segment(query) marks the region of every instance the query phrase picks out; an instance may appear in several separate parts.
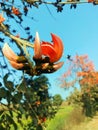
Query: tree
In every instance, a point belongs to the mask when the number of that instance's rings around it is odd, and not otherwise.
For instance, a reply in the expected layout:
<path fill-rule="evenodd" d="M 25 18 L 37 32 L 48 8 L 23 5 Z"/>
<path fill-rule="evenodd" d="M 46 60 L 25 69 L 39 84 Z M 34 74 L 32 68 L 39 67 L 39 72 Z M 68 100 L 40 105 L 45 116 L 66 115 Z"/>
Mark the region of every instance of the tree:
<path fill-rule="evenodd" d="M 10 130 L 10 128 L 17 129 L 19 129 L 21 128 L 18 128 L 17 123 L 19 123 L 22 127 L 21 129 L 36 129 L 39 127 L 43 128 L 42 127 L 46 120 L 53 117 L 55 113 L 55 109 L 52 107 L 52 103 L 51 98 L 49 95 L 48 90 L 49 83 L 47 77 L 43 76 L 38 77 L 33 79 L 34 78 L 25 77 L 23 78 L 21 83 L 15 84 L 12 81 L 8 80 L 9 75 L 7 74 L 6 74 L 3 79 L 4 81 L 4 87 L 1 86 L 0 89 L 0 114 L 1 112 L 0 119 L 0 128 L 6 130 Z M 23 120 L 27 120 L 27 123 L 25 124 Z M 3 101 L 5 100 L 6 102 Z"/>
<path fill-rule="evenodd" d="M 88 55 L 77 55 L 73 57 L 68 58 L 70 57 L 67 57 L 67 59 L 68 59 L 66 63 L 67 63 L 67 68 L 65 72 L 60 78 L 61 83 L 61 87 L 70 88 L 68 87 L 72 87 L 76 84 L 74 83 L 79 83 L 79 80 L 81 80 L 81 77 L 83 73 L 86 74 L 88 73 L 89 76 L 89 73 L 93 73 L 93 72 L 95 73 L 96 72 L 94 66 L 93 62 L 89 59 Z"/>
<path fill-rule="evenodd" d="M 65 88 L 67 84 L 66 79 L 66 78 L 70 78 L 70 76 L 74 75 L 73 78 L 73 82 L 72 80 L 70 84 L 70 80 L 68 83 L 69 87 L 75 86 L 74 85 L 77 81 L 78 85 L 79 83 L 80 89 L 78 90 L 75 88 L 73 93 L 68 97 L 68 101 L 71 103 L 77 104 L 82 106 L 83 107 L 83 111 L 86 115 L 87 116 L 91 116 L 95 115 L 95 114 L 98 109 L 98 105 L 97 101 L 98 99 L 97 95 L 98 91 L 98 73 L 94 68 L 93 62 L 89 60 L 88 56 L 86 55 L 79 56 L 77 55 L 76 54 L 75 58 L 71 59 L 68 59 L 71 63 L 68 70 L 67 71 L 63 76 L 64 79 L 63 79 L 66 84 L 65 83 Z"/>
<path fill-rule="evenodd" d="M 53 105 L 57 107 L 58 107 L 62 104 L 63 100 L 61 96 L 62 95 L 56 94 L 57 95 L 53 96 Z"/>
<path fill-rule="evenodd" d="M 83 77 L 80 81 L 81 88 L 82 88 L 81 90 L 82 94 L 81 101 L 83 102 L 83 106 L 85 114 L 88 116 L 92 116 L 96 114 L 96 111 L 98 111 L 98 101 L 97 103 L 98 99 L 98 95 L 97 97 L 98 93 L 98 81 L 97 77 L 98 79 L 97 73 L 98 75 L 98 72 L 90 72 L 86 73 L 88 72 L 85 72 L 81 73 Z"/>

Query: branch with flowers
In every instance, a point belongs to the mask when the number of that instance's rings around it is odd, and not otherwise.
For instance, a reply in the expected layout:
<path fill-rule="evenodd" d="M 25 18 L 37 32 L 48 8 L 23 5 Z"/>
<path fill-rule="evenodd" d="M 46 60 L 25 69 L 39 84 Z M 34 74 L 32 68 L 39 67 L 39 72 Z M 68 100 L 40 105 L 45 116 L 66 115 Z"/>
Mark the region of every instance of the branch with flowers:
<path fill-rule="evenodd" d="M 11 34 L 7 27 L 3 23 L 4 19 L 5 18 L 1 17 L 0 31 L 4 33 L 7 36 L 14 40 L 21 48 L 24 52 L 24 55 L 20 56 L 16 55 L 7 43 L 5 43 L 2 50 L 4 55 L 8 60 L 12 67 L 18 70 L 22 70 L 26 73 L 33 76 L 35 75 L 39 75 L 43 73 L 52 73 L 56 71 L 63 66 L 63 62 L 56 62 L 62 57 L 63 51 L 63 45 L 62 41 L 59 37 L 54 34 L 51 34 L 53 43 L 51 43 L 44 41 L 40 42 L 38 31 L 36 34 L 34 44 L 31 43 L 26 40 L 22 39 Z M 31 59 L 29 55 L 26 50 L 27 47 L 34 49 L 34 56 L 32 56 L 32 61 L 29 59 Z"/>
<path fill-rule="evenodd" d="M 19 5 L 16 7 L 17 0 L 11 0 L 13 1 L 7 0 L 1 0 L 0 4 L 3 11 L 8 13 L 7 14 L 9 17 L 12 13 L 19 17 L 24 13 L 26 15 L 28 14 L 29 10 L 29 8 L 34 7 L 38 8 L 41 4 L 49 5 L 53 5 L 57 10 L 57 12 L 61 12 L 63 11 L 63 7 L 68 4 L 69 5 L 70 5 L 71 10 L 72 8 L 76 8 L 78 4 L 83 4 L 92 3 L 94 5 L 98 5 L 98 0 L 57 0 L 53 1 L 39 0 L 21 0 Z M 20 6 L 23 5 L 23 6 L 24 7 L 20 9 Z M 6 7 L 7 5 L 7 9 Z M 22 12 L 21 10 L 22 9 Z"/>
<path fill-rule="evenodd" d="M 0 100 L 2 104 L 1 110 L 0 111 L 3 111 L 0 117 L 1 118 L 0 129 L 6 129 L 12 125 L 14 129 L 18 129 L 17 123 L 15 122 L 19 121 L 18 124 L 21 124 L 23 129 L 27 128 L 28 129 L 32 128 L 37 129 L 39 126 L 42 130 L 44 124 L 47 119 L 52 118 L 56 111 L 56 108 L 52 108 L 52 102 L 48 92 L 48 79 L 40 74 L 47 73 L 52 73 L 56 71 L 62 67 L 63 63 L 64 62 L 59 62 L 60 58 L 62 57 L 63 51 L 63 43 L 60 37 L 52 33 L 51 32 L 52 41 L 51 43 L 46 41 L 40 41 L 39 35 L 37 31 L 33 43 L 28 40 L 21 38 L 18 36 L 14 35 L 9 26 L 10 22 L 8 24 L 8 21 L 3 16 L 1 13 L 0 18 L 0 26 L 1 38 L 3 37 L 3 33 L 6 40 L 6 36 L 10 42 L 5 43 L 2 39 L 3 46 L 1 43 L 0 47 L 3 59 L 5 60 L 4 56 L 5 56 L 9 63 L 14 69 L 18 70 L 23 71 L 31 77 L 27 76 L 26 78 L 26 75 L 20 78 L 20 75 L 17 76 L 18 80 L 16 84 L 16 80 L 10 79 L 10 75 L 13 76 L 12 73 L 6 73 L 8 74 L 3 73 L 3 69 L 1 67 L 2 73 L 5 75 L 2 75 L 2 82 L 0 82 Z M 20 54 L 15 53 L 14 50 L 16 49 L 14 46 L 12 50 L 12 43 L 10 39 L 14 41 L 15 44 L 19 46 L 20 51 L 24 52 Z M 22 115 L 26 116 L 26 123 L 30 118 L 29 124 L 24 124 L 24 120 L 23 123 L 22 123 L 22 119 L 23 121 Z M 13 113 L 16 113 L 15 121 L 14 123 Z M 6 102 L 6 105 L 2 103 L 3 101 L 2 102 L 3 98 Z M 19 83 L 20 81 L 19 80 L 22 79 L 21 83 Z M 29 55 L 28 51 L 29 52 L 32 51 Z M 15 73 L 17 71 L 13 71 L 15 75 Z M 39 76 L 37 77 L 32 77 L 34 76 Z M 5 123 L 5 119 L 6 121 L 7 119 L 6 124 Z M 5 70 L 6 72 L 6 67 Z"/>

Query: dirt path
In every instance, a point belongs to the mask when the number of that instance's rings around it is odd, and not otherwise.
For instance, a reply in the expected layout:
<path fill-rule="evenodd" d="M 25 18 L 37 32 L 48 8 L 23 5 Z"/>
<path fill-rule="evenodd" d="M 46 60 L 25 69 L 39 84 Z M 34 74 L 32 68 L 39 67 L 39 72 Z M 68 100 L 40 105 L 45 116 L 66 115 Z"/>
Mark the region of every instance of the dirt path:
<path fill-rule="evenodd" d="M 95 116 L 93 119 L 86 124 L 85 130 L 98 130 L 98 116 Z"/>
<path fill-rule="evenodd" d="M 79 125 L 73 128 L 72 130 L 98 130 L 98 115 L 96 116 L 89 121 L 86 122 L 81 124 L 82 125 Z"/>

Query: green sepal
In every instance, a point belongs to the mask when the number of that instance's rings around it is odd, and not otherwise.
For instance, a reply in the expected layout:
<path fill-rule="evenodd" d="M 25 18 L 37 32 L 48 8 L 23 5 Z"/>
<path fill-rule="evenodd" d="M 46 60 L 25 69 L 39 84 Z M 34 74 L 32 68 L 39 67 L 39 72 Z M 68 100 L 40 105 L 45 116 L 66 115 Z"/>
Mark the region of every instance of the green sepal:
<path fill-rule="evenodd" d="M 17 58 L 17 63 L 26 63 L 27 62 L 27 58 L 24 56 L 19 56 L 18 60 Z"/>

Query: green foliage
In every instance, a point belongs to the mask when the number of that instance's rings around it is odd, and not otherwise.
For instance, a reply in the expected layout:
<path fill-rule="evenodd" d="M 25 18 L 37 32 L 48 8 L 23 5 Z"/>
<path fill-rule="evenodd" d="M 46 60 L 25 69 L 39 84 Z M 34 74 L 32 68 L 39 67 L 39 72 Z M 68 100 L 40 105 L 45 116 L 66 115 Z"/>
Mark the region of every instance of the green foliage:
<path fill-rule="evenodd" d="M 69 97 L 67 97 L 68 104 L 77 104 L 81 106 L 82 106 L 81 97 L 81 91 L 76 88 L 75 88 L 73 92 L 71 93 Z"/>
<path fill-rule="evenodd" d="M 85 121 L 85 115 L 83 115 L 82 110 L 82 108 L 78 106 L 77 107 L 75 106 L 69 105 L 71 106 L 65 105 L 61 107 L 61 108 L 56 115 L 54 119 L 51 119 L 48 123 L 47 121 L 48 127 L 47 125 L 46 130 L 77 130 L 77 126 L 78 126 Z"/>
<path fill-rule="evenodd" d="M 61 96 L 62 95 L 56 94 L 53 98 L 53 105 L 58 107 L 62 104 L 63 100 Z"/>
<path fill-rule="evenodd" d="M 2 130 L 8 130 L 13 129 L 17 130 L 19 128 L 17 127 L 22 127 L 23 130 L 34 130 L 43 129 L 43 126 L 45 122 L 48 118 L 52 118 L 55 114 L 55 110 L 52 105 L 51 97 L 49 96 L 48 89 L 49 85 L 48 78 L 44 76 L 36 77 L 38 78 L 27 77 L 23 77 L 20 84 L 15 84 L 11 81 L 9 79 L 9 74 L 6 74 L 3 78 L 3 82 L 4 86 L 0 86 L 0 103 L 1 101 L 0 110 L 0 126 Z M 26 119 L 26 123 L 25 121 Z"/>
<path fill-rule="evenodd" d="M 87 116 L 91 116 L 91 117 L 95 115 L 98 110 L 98 85 L 93 85 L 95 86 L 84 86 L 84 88 L 82 88 L 82 92 L 83 90 L 84 92 L 82 95 L 81 100 L 83 103 L 83 105 L 84 111 Z"/>
<path fill-rule="evenodd" d="M 57 113 L 55 117 L 55 118 L 52 119 L 47 121 L 47 123 L 46 121 L 47 125 L 46 130 L 63 130 L 65 124 L 65 120 L 66 122 L 68 118 L 70 113 L 73 109 L 73 107 L 71 106 L 64 106 L 66 107 L 61 107 Z"/>
<path fill-rule="evenodd" d="M 94 86 L 89 85 L 85 85 L 84 83 L 83 87 L 82 85 L 80 90 L 76 89 L 74 91 L 68 98 L 69 99 L 67 99 L 69 103 L 76 104 L 77 104 L 83 108 L 83 113 L 84 111 L 85 115 L 91 117 L 95 115 L 98 110 L 98 85 L 92 85 Z"/>

